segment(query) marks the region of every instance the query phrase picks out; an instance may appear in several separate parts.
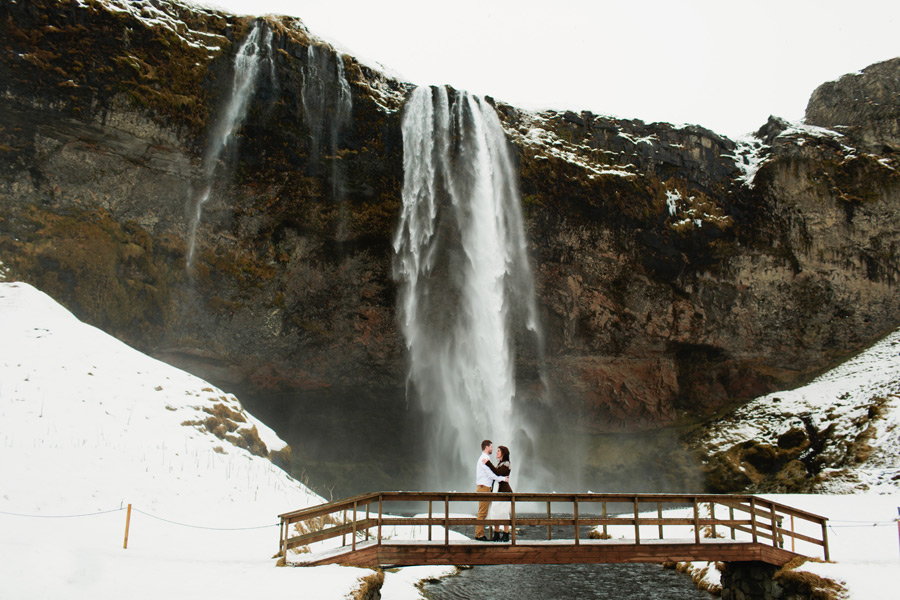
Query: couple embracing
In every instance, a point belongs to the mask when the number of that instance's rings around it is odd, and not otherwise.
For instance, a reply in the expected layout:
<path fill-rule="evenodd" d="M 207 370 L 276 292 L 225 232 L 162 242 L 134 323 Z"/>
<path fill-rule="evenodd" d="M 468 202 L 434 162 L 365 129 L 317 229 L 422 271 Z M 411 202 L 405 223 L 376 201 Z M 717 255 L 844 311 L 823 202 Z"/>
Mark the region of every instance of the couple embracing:
<path fill-rule="evenodd" d="M 495 491 L 511 493 L 512 489 L 509 483 L 510 468 L 509 449 L 504 446 L 498 446 L 496 456 L 498 463 L 496 467 L 490 460 L 493 449 L 493 443 L 489 440 L 484 440 L 481 444 L 482 451 L 476 464 L 476 492 L 491 492 L 496 481 L 498 485 Z M 477 520 L 485 520 L 490 510 L 490 519 L 510 519 L 510 506 L 509 502 L 484 500 L 479 502 Z M 504 532 L 501 537 L 499 529 L 494 526 L 492 540 L 488 540 L 485 535 L 485 529 L 483 525 L 477 525 L 475 531 L 475 539 L 479 541 L 510 541 L 509 525 L 503 525 Z"/>

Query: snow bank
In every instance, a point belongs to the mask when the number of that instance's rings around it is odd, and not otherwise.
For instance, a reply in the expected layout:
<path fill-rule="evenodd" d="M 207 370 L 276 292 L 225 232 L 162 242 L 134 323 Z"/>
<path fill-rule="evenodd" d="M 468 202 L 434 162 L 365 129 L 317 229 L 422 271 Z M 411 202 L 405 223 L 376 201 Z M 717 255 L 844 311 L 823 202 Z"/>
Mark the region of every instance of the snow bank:
<path fill-rule="evenodd" d="M 867 493 L 863 494 L 763 494 L 762 498 L 829 518 L 828 535 L 831 562 L 806 562 L 795 570 L 813 573 L 840 583 L 847 591 L 847 598 L 851 600 L 865 600 L 884 597 L 884 591 L 894 584 L 900 563 L 900 544 L 897 521 L 900 493 L 888 494 Z M 692 576 L 695 582 L 704 589 L 720 586 L 720 573 L 713 562 L 680 563 L 680 570 Z M 693 527 L 686 526 L 665 526 L 666 539 L 693 540 Z M 823 556 L 821 547 L 797 541 L 792 550 L 818 560 Z M 609 526 L 613 538 L 626 539 L 633 536 L 633 526 Z M 692 507 L 663 510 L 665 518 L 690 518 Z M 642 528 L 642 539 L 651 539 L 655 534 L 655 525 Z M 816 532 L 804 531 L 799 520 L 796 524 L 798 532 L 810 534 Z M 728 529 L 723 527 L 717 532 L 720 537 L 729 535 Z M 749 534 L 737 533 L 738 540 L 749 540 Z M 656 518 L 656 511 L 640 514 L 648 518 Z M 792 549 L 790 538 L 786 538 L 785 549 Z M 603 527 L 596 527 L 595 531 L 600 532 Z"/>
<path fill-rule="evenodd" d="M 832 445 L 821 450 L 828 464 L 842 464 L 852 444 L 871 436 L 866 442 L 871 451 L 861 463 L 823 470 L 818 491 L 833 493 L 850 493 L 868 491 L 887 493 L 900 493 L 900 329 L 847 362 L 817 378 L 807 385 L 793 390 L 777 392 L 760 397 L 741 407 L 708 429 L 699 442 L 711 455 L 747 440 L 776 444 L 779 437 L 793 428 L 805 429 L 807 423 L 819 431 L 828 431 Z"/>
<path fill-rule="evenodd" d="M 44 294 L 23 283 L 0 283 L 0 482 L 0 598 L 112 598 L 157 599 L 162 596 L 245 599 L 262 593 L 280 597 L 345 598 L 373 571 L 346 567 L 276 568 L 274 559 L 279 540 L 278 514 L 324 501 L 263 457 L 239 446 L 249 438 L 263 443 L 268 451 L 286 446 L 270 429 L 243 410 L 237 399 L 202 380 L 146 356 L 79 320 Z M 133 504 L 127 551 L 123 547 L 127 504 Z M 217 436 L 210 428 L 226 426 Z"/>

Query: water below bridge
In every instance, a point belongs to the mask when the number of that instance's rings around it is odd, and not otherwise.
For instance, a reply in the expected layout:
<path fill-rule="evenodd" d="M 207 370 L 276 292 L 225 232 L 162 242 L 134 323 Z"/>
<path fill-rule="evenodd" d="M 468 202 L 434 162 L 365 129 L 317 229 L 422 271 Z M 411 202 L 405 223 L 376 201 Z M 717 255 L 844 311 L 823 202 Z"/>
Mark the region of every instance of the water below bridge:
<path fill-rule="evenodd" d="M 651 564 L 603 564 L 597 565 L 574 564 L 570 565 L 503 565 L 481 566 L 463 570 L 460 574 L 424 585 L 424 591 L 431 600 L 482 600 L 488 598 L 495 600 L 571 600 L 594 599 L 637 600 L 659 599 L 672 600 L 708 600 L 712 597 L 709 593 L 699 590 L 686 575 Z"/>
<path fill-rule="evenodd" d="M 499 565 L 481 566 L 461 570 L 459 574 L 426 584 L 422 589 L 430 600 L 578 600 L 612 599 L 620 600 L 710 600 L 714 596 L 698 589 L 687 575 L 653 564 L 634 564 Z M 526 526 L 518 528 L 518 537 L 523 540 L 544 538 L 547 528 Z M 572 535 L 571 528 L 553 527 L 553 537 L 568 537 Z M 471 537 L 472 528 L 453 528 Z M 586 539 L 591 528 L 582 526 L 580 533 Z"/>

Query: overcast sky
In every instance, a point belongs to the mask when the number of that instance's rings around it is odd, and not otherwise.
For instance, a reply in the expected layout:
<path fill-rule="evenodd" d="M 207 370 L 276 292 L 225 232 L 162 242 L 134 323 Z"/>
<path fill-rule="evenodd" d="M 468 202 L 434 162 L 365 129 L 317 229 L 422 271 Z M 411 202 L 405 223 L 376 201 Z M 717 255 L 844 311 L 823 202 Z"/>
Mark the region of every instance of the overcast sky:
<path fill-rule="evenodd" d="M 367 0 L 204 0 L 198 3 L 218 6 L 239 14 L 287 14 L 300 17 L 314 34 L 371 63 L 375 60 L 414 84 L 448 84 L 522 107 L 583 110 L 652 122 L 696 123 L 732 137 L 758 129 L 771 113 L 791 120 L 801 120 L 810 94 L 821 83 L 861 69 L 874 62 L 900 56 L 900 0 L 741 0 L 632 0 L 628 1 L 586 0 Z"/>

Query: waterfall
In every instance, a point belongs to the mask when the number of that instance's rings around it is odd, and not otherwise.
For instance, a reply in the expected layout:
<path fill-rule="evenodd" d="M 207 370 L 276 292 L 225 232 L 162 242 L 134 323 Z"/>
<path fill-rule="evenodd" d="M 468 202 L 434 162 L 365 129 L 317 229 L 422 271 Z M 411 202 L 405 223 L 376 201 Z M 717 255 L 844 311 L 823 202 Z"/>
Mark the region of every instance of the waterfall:
<path fill-rule="evenodd" d="M 398 314 L 409 357 L 408 383 L 430 418 L 430 485 L 466 491 L 474 486 L 474 464 L 482 439 L 489 438 L 514 450 L 525 445 L 522 416 L 516 406 L 515 339 L 530 336 L 537 347 L 541 344 L 518 189 L 518 181 L 503 128 L 494 109 L 483 100 L 464 92 L 449 93 L 446 88 L 419 87 L 410 94 L 402 121 L 404 178 L 400 219 L 394 242 L 394 277 L 399 283 Z"/>
<path fill-rule="evenodd" d="M 351 119 L 352 99 L 350 86 L 345 74 L 343 56 L 325 47 L 320 47 L 310 44 L 307 48 L 304 64 L 302 68 L 303 80 L 301 91 L 301 99 L 305 123 L 310 133 L 308 170 L 311 175 L 319 175 L 324 151 L 324 158 L 329 164 L 328 175 L 330 179 L 331 197 L 338 207 L 338 215 L 335 237 L 339 242 L 344 239 L 346 226 L 346 201 L 343 190 L 345 181 L 342 161 L 339 152 L 340 137 Z"/>
<path fill-rule="evenodd" d="M 260 64 L 263 59 L 264 49 L 270 47 L 272 35 L 270 30 L 257 21 L 239 48 L 234 59 L 234 73 L 230 95 L 224 111 L 216 121 L 211 133 L 204 156 L 204 176 L 205 184 L 202 192 L 197 198 L 190 215 L 190 219 L 186 262 L 188 271 L 192 273 L 195 259 L 197 231 L 202 217 L 203 206 L 208 202 L 214 181 L 213 177 L 220 161 L 234 134 L 240 127 L 246 115 L 249 102 L 255 91 Z"/>
<path fill-rule="evenodd" d="M 316 166 L 319 161 L 319 153 L 324 146 L 327 156 L 333 157 L 337 149 L 340 135 L 350 119 L 352 108 L 352 100 L 350 87 L 345 75 L 343 59 L 340 55 L 324 47 L 320 47 L 310 44 L 307 48 L 304 64 L 302 68 L 303 80 L 301 91 L 301 98 L 305 122 L 310 131 L 310 164 Z"/>

